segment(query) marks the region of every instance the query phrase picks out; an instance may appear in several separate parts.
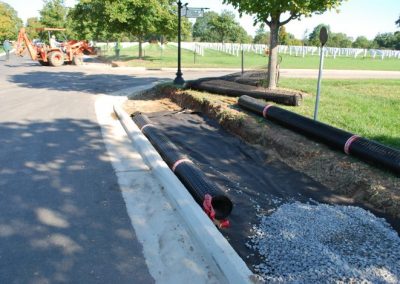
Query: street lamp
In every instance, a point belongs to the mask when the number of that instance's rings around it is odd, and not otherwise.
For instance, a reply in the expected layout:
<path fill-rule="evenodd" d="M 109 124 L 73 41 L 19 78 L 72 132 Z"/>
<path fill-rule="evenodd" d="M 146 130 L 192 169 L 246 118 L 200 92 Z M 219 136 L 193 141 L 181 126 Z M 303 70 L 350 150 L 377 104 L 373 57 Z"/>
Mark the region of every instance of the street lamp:
<path fill-rule="evenodd" d="M 177 5 L 178 3 L 178 69 L 176 74 L 176 78 L 174 80 L 174 84 L 181 85 L 182 85 L 186 82 L 185 81 L 182 76 L 183 75 L 181 71 L 181 15 L 182 5 L 183 7 L 181 0 L 178 0 Z M 186 3 L 185 6 L 187 5 Z"/>
<path fill-rule="evenodd" d="M 321 44 L 320 60 L 318 77 L 317 88 L 317 93 L 315 105 L 314 116 L 314 120 L 317 121 L 318 117 L 319 104 L 320 96 L 321 82 L 322 76 L 322 72 L 324 60 L 324 47 L 326 43 L 328 40 L 328 33 L 326 27 L 322 27 L 320 30 L 319 37 Z"/>

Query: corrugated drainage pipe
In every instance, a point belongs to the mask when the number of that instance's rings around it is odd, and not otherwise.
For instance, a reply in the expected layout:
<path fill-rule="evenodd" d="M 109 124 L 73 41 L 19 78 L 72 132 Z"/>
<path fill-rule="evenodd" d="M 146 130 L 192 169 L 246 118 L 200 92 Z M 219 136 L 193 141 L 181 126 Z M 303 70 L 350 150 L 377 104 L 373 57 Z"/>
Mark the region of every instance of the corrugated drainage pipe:
<path fill-rule="evenodd" d="M 328 125 L 305 117 L 269 104 L 263 103 L 249 96 L 241 96 L 238 103 L 242 107 L 263 116 L 268 119 L 300 133 L 319 140 L 327 144 L 332 147 L 336 148 L 361 159 L 362 160 L 376 164 L 388 169 L 400 176 L 400 151 L 381 144 Z"/>
<path fill-rule="evenodd" d="M 233 202 L 226 196 L 215 186 L 208 180 L 204 174 L 186 155 L 182 154 L 179 150 L 162 132 L 158 126 L 153 125 L 146 115 L 139 114 L 134 114 L 133 119 L 143 133 L 157 150 L 168 165 L 186 187 L 198 204 L 203 208 L 207 215 L 221 227 L 229 226 L 229 222 L 225 220 L 230 214 L 233 208 Z"/>

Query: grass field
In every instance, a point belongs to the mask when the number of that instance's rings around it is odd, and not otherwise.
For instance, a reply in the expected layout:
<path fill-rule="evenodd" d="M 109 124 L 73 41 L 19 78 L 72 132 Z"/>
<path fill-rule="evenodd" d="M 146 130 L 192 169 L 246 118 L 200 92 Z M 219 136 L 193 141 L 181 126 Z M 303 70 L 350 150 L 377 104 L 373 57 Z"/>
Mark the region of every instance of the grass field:
<path fill-rule="evenodd" d="M 400 150 L 400 80 L 331 80 L 325 79 L 322 84 L 318 118 L 320 121 L 382 143 L 396 148 Z M 310 94 L 316 94 L 316 80 L 308 79 L 281 79 L 279 86 L 286 88 L 301 90 Z M 312 118 L 314 113 L 315 99 L 315 95 L 311 95 L 304 98 L 302 106 L 296 107 L 282 107 L 284 108 L 303 115 Z"/>
<path fill-rule="evenodd" d="M 170 45 L 163 50 L 156 44 L 150 44 L 144 50 L 145 55 L 144 60 L 138 60 L 138 47 L 125 48 L 121 50 L 119 60 L 126 62 L 127 66 L 143 66 L 149 68 L 177 67 L 177 48 Z M 375 70 L 400 71 L 400 59 L 382 59 L 339 57 L 335 59 L 331 57 L 326 57 L 324 65 L 324 69 L 361 70 Z M 191 68 L 195 67 L 200 68 L 241 68 L 241 56 L 235 56 L 213 50 L 205 49 L 205 56 L 195 55 L 190 51 L 182 49 L 182 67 Z M 295 69 L 318 69 L 319 65 L 319 56 L 314 56 L 298 57 L 286 55 L 282 55 L 282 60 L 280 68 Z M 244 67 L 247 69 L 255 69 L 266 68 L 268 59 L 266 56 L 246 52 L 244 56 Z M 114 51 L 112 50 L 106 53 L 107 60 L 117 60 L 114 55 Z"/>

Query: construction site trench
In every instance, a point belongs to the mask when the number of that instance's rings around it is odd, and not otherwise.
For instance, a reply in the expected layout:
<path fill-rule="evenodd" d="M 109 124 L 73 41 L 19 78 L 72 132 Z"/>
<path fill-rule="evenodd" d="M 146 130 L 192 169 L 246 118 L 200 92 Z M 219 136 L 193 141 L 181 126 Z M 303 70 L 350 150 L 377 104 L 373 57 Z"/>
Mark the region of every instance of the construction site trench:
<path fill-rule="evenodd" d="M 386 248 L 394 253 L 400 252 L 400 244 L 398 237 L 400 230 L 400 207 L 399 178 L 385 171 L 352 158 L 321 144 L 272 123 L 263 121 L 237 106 L 237 98 L 206 94 L 190 90 L 181 90 L 169 85 L 163 85 L 129 99 L 123 107 L 129 114 L 138 113 L 146 114 L 152 124 L 156 125 L 168 139 L 202 171 L 206 177 L 232 200 L 234 207 L 229 219 L 231 226 L 220 230 L 245 263 L 265 281 L 311 281 L 315 275 L 307 275 L 292 271 L 293 267 L 289 267 L 283 272 L 272 265 L 274 261 L 265 256 L 265 252 L 260 247 L 260 231 L 262 221 L 273 215 L 287 204 L 305 204 L 311 213 L 313 207 L 322 204 L 356 206 L 372 212 L 377 217 L 373 222 L 380 222 L 397 236 L 392 240 L 394 244 Z M 358 274 L 350 271 L 319 275 L 318 279 L 345 281 L 362 280 L 389 280 L 395 277 L 400 277 L 398 269 L 392 269 L 387 277 L 375 271 L 364 277 L 362 272 Z M 400 259 L 396 259 L 393 265 L 400 265 Z M 283 262 L 276 261 L 279 268 Z M 355 231 L 360 229 L 354 224 Z M 364 264 L 370 264 L 367 259 Z M 307 264 L 307 260 L 301 260 Z"/>

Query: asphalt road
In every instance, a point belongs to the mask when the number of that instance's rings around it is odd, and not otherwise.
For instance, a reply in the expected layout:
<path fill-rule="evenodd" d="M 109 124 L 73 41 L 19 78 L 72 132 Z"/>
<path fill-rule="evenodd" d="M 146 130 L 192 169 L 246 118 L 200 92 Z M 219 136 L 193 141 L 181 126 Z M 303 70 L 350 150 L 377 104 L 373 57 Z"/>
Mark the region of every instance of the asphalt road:
<path fill-rule="evenodd" d="M 25 59 L 12 58 L 11 62 L 5 62 L 3 57 L 0 62 L 0 283 L 153 283 L 153 278 L 149 273 L 143 255 L 141 246 L 131 225 L 114 171 L 109 160 L 95 112 L 94 103 L 97 94 L 106 93 L 135 85 L 147 84 L 157 78 L 136 78 L 132 76 L 117 74 L 106 74 L 101 70 L 85 72 L 78 67 L 68 66 L 57 68 L 47 68 Z"/>

